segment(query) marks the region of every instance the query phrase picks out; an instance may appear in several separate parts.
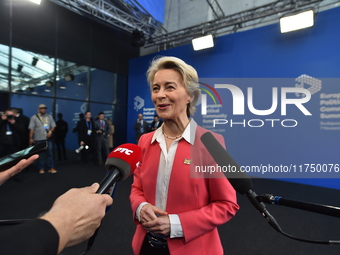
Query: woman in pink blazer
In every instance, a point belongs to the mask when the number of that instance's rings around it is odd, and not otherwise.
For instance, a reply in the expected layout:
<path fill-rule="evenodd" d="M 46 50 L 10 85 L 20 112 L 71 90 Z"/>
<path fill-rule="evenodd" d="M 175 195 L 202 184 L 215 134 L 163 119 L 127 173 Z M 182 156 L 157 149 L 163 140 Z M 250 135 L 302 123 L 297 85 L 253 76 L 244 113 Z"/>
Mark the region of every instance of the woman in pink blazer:
<path fill-rule="evenodd" d="M 132 244 L 133 250 L 136 255 L 168 254 L 175 255 L 192 254 L 217 255 L 224 253 L 216 227 L 226 222 L 233 217 L 239 208 L 237 204 L 235 191 L 229 182 L 222 173 L 208 176 L 198 170 L 216 164 L 199 139 L 207 130 L 197 125 L 195 121 L 189 117 L 195 112 L 195 105 L 200 95 L 197 73 L 194 68 L 177 58 L 173 57 L 163 57 L 153 61 L 148 70 L 148 80 L 152 92 L 151 94 L 158 116 L 164 120 L 162 127 L 153 132 L 145 134 L 140 138 L 139 143 L 143 151 L 143 157 L 135 172 L 130 197 L 134 219 L 137 225 Z M 216 139 L 225 147 L 224 140 L 221 135 L 213 133 Z"/>

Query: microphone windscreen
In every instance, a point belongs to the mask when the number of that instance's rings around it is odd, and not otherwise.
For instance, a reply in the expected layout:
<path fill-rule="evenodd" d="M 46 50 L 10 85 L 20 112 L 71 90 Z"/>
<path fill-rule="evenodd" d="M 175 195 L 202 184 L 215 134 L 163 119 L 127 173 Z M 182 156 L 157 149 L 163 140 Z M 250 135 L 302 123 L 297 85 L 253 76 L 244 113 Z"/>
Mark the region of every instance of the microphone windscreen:
<path fill-rule="evenodd" d="M 108 171 L 109 171 L 114 167 L 118 169 L 121 173 L 122 175 L 120 179 L 121 180 L 123 180 L 127 178 L 131 175 L 132 175 L 137 166 L 138 162 L 141 160 L 142 154 L 142 148 L 135 144 L 128 143 L 119 146 L 114 149 L 109 155 L 106 161 L 105 166 Z"/>
<path fill-rule="evenodd" d="M 207 132 L 201 136 L 201 140 L 203 144 L 216 162 L 222 169 L 235 169 L 232 171 L 224 171 L 224 173 L 235 190 L 241 194 L 245 194 L 253 187 L 252 182 L 248 175 L 244 172 L 243 172 L 238 164 L 216 139 L 210 132 Z"/>

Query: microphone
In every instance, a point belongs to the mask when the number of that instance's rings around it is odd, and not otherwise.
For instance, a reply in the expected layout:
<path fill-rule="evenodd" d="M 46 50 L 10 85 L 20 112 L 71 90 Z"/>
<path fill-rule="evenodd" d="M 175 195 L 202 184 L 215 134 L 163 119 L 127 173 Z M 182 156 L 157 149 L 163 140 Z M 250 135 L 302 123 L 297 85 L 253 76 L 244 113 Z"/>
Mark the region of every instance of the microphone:
<path fill-rule="evenodd" d="M 99 188 L 96 193 L 99 194 L 103 194 L 110 193 L 111 197 L 113 197 L 116 186 L 116 182 L 119 181 L 124 180 L 133 174 L 141 159 L 142 155 L 142 148 L 135 144 L 128 143 L 119 146 L 114 149 L 109 155 L 106 161 L 105 166 L 108 173 L 101 182 Z M 88 252 L 91 248 L 97 235 L 99 227 L 88 241 L 87 247 L 87 251 L 81 254 L 82 255 Z M 107 208 L 106 213 L 110 208 L 111 206 Z"/>
<path fill-rule="evenodd" d="M 135 144 L 128 143 L 119 146 L 114 149 L 109 155 L 106 161 L 105 166 L 108 173 L 102 181 L 101 180 L 100 186 L 96 193 L 101 194 L 107 193 L 110 188 L 118 181 L 124 180 L 132 175 L 142 157 L 142 148 Z"/>
<path fill-rule="evenodd" d="M 242 195 L 246 193 L 253 188 L 252 182 L 248 175 L 244 172 L 243 172 L 238 164 L 231 156 L 216 139 L 210 132 L 206 132 L 201 136 L 201 140 L 203 144 L 206 148 L 210 154 L 219 166 L 228 166 L 228 169 L 236 169 L 236 171 L 225 171 L 224 173 L 227 178 L 236 191 Z"/>
<path fill-rule="evenodd" d="M 264 203 L 260 202 L 256 199 L 257 195 L 252 189 L 253 185 L 251 180 L 249 176 L 244 172 L 243 172 L 238 164 L 216 139 L 211 132 L 205 132 L 201 137 L 201 141 L 215 161 L 222 168 L 224 166 L 228 169 L 237 169 L 234 171 L 225 171 L 224 173 L 226 177 L 230 183 L 237 192 L 241 194 L 245 194 L 253 205 L 266 219 L 271 226 L 275 228 L 278 232 L 282 233 L 282 230 L 278 224 L 273 216 L 268 212 Z"/>

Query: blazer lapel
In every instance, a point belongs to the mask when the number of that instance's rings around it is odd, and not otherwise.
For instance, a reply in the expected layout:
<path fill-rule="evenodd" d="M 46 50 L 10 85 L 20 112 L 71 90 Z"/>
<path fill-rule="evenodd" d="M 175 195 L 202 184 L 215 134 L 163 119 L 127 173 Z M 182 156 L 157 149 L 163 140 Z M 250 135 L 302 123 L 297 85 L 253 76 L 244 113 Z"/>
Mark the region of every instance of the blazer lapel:
<path fill-rule="evenodd" d="M 143 183 L 144 187 L 144 191 L 149 199 L 148 203 L 155 204 L 155 198 L 156 184 L 158 172 L 158 168 L 159 164 L 161 150 L 158 143 L 156 142 L 155 142 L 149 145 L 148 152 L 143 155 L 148 155 L 143 160 L 144 162 L 148 162 L 148 165 L 142 167 L 146 170 L 144 171 L 143 172 L 143 176 L 141 177 L 144 181 Z"/>

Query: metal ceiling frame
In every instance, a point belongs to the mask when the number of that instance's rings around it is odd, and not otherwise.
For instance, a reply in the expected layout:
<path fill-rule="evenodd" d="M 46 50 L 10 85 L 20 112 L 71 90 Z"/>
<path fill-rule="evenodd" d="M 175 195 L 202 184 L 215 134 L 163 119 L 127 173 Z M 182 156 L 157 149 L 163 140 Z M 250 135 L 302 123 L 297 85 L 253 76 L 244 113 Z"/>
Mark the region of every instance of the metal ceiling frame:
<path fill-rule="evenodd" d="M 109 24 L 131 33 L 136 29 L 143 32 L 146 37 L 144 48 L 157 46 L 159 51 L 189 43 L 193 38 L 212 33 L 214 37 L 232 33 L 244 28 L 257 25 L 261 23 L 266 23 L 278 21 L 283 16 L 296 12 L 308 9 L 317 9 L 317 6 L 325 0 L 281 0 L 234 14 L 226 16 L 223 11 L 217 0 L 206 0 L 213 12 L 215 19 L 204 23 L 168 33 L 163 27 L 161 23 L 154 19 L 138 2 L 138 0 L 50 0 L 51 1 L 82 15 L 88 14 Z M 113 4 L 106 2 L 107 1 L 112 1 Z"/>
<path fill-rule="evenodd" d="M 221 7 L 218 2 L 218 0 L 206 0 L 208 4 L 212 10 L 215 18 L 221 18 L 225 16 L 225 15 Z"/>
<path fill-rule="evenodd" d="M 169 33 L 158 36 L 154 36 L 147 41 L 144 48 L 155 46 L 159 46 L 159 50 L 162 50 L 192 42 L 190 41 L 196 37 L 205 35 L 209 33 L 215 36 L 225 34 L 236 32 L 238 29 L 255 25 L 256 23 L 264 22 L 264 19 L 271 17 L 277 20 L 281 17 L 287 14 L 303 10 L 307 8 L 313 8 L 324 0 L 281 0 L 234 14 L 218 18 L 217 19 Z"/>
<path fill-rule="evenodd" d="M 103 0 L 49 0 L 68 9 L 81 15 L 88 14 L 109 24 L 131 33 L 136 29 L 142 32 L 149 37 L 168 32 L 163 28 L 161 23 L 153 18 L 137 1 L 131 0 L 115 0 L 122 4 L 131 12 L 129 13 L 115 6 L 107 1 Z"/>

